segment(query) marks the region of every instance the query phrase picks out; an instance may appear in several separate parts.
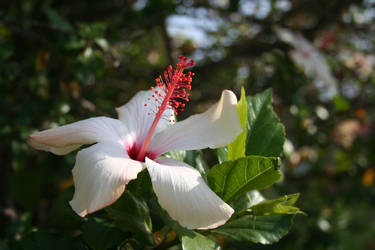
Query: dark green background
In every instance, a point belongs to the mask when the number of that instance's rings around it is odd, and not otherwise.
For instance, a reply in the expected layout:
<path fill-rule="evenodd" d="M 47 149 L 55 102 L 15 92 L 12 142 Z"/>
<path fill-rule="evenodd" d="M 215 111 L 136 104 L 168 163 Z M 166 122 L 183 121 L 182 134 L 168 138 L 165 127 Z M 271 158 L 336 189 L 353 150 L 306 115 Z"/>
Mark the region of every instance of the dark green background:
<path fill-rule="evenodd" d="M 75 153 L 62 157 L 33 150 L 26 144 L 27 136 L 32 132 L 98 115 L 116 116 L 114 108 L 127 102 L 137 91 L 149 88 L 153 81 L 167 65 L 175 63 L 180 54 L 197 59 L 191 101 L 178 119 L 203 111 L 220 96 L 222 89 L 227 88 L 239 94 L 241 85 L 245 86 L 248 95 L 253 95 L 269 87 L 273 88 L 275 109 L 285 126 L 288 140 L 294 145 L 294 150 L 282 157 L 284 180 L 263 194 L 270 199 L 288 193 L 301 193 L 297 206 L 307 213 L 307 217 L 297 215 L 292 231 L 278 243 L 267 247 L 257 244 L 237 246 L 247 249 L 375 249 L 375 189 L 371 176 L 375 175 L 375 138 L 374 123 L 375 84 L 374 65 L 366 72 L 361 71 L 361 60 L 346 64 L 340 56 L 343 51 L 349 51 L 353 59 L 374 53 L 374 1 L 346 0 L 243 1 L 233 0 L 224 1 L 120 0 L 113 1 L 65 0 L 17 0 L 0 2 L 0 249 L 15 246 L 32 246 L 27 242 L 39 242 L 26 235 L 36 229 L 46 232 L 32 237 L 42 237 L 53 248 L 70 244 L 71 249 L 81 248 L 83 243 L 69 240 L 60 235 L 78 235 L 81 221 L 72 212 L 67 203 L 72 196 L 71 170 L 74 164 Z M 291 47 L 278 39 L 272 28 L 276 24 L 300 32 L 310 41 L 319 40 L 327 34 L 333 34 L 334 39 L 322 50 L 339 84 L 339 97 L 333 101 L 319 100 L 319 90 L 288 57 Z M 174 22 L 173 15 L 182 15 L 202 23 L 191 30 L 191 36 L 202 33 L 205 47 L 186 37 L 186 26 Z M 353 133 L 353 141 L 346 145 L 342 134 L 337 132 L 344 125 L 346 133 Z M 216 163 L 216 157 L 206 150 L 204 156 L 210 166 Z M 320 119 L 316 112 L 323 107 L 329 112 L 327 120 Z M 245 16 L 241 8 L 252 5 L 256 10 Z M 180 27 L 181 33 L 170 32 L 172 27 Z M 212 30 L 203 17 L 216 27 Z M 117 235 L 111 234 L 115 242 Z"/>

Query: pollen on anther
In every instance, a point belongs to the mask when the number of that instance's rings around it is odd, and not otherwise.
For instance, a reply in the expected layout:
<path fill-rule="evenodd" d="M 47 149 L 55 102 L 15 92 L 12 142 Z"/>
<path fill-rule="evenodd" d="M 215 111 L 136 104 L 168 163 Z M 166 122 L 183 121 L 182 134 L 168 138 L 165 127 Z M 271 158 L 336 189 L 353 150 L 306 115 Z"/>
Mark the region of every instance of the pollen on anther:
<path fill-rule="evenodd" d="M 188 91 L 192 89 L 191 88 L 192 77 L 195 74 L 191 72 L 183 72 L 186 68 L 194 65 L 194 61 L 182 56 L 180 58 L 180 63 L 177 64 L 175 69 L 170 65 L 168 66 L 166 71 L 165 71 L 155 79 L 156 86 L 150 88 L 152 91 L 152 101 L 156 101 L 154 107 L 158 110 L 153 110 L 152 114 L 153 113 L 157 115 L 158 113 L 163 114 L 164 110 L 169 109 L 173 111 L 176 115 L 180 112 L 184 110 L 185 106 L 185 102 L 189 101 L 189 95 Z"/>

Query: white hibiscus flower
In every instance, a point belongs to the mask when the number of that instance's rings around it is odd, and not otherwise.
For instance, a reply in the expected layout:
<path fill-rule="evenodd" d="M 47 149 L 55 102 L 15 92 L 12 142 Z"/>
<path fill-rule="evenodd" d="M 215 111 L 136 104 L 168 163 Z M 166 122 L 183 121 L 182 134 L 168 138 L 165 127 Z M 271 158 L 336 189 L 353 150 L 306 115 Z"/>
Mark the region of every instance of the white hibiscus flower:
<path fill-rule="evenodd" d="M 222 147 L 230 143 L 240 134 L 242 130 L 237 112 L 237 100 L 235 94 L 228 90 L 224 90 L 219 101 L 204 113 L 194 115 L 184 120 L 173 124 L 173 112 L 181 111 L 185 106 L 182 101 L 187 101 L 189 94 L 185 91 L 190 89 L 192 73 L 182 73 L 186 67 L 192 66 L 193 62 L 181 56 L 181 61 L 174 70 L 171 65 L 164 74 L 156 79 L 157 86 L 148 91 L 141 91 L 136 95 L 125 105 L 116 109 L 120 118 L 95 117 L 59 127 L 35 133 L 29 136 L 28 144 L 37 149 L 51 152 L 58 155 L 64 155 L 78 148 L 84 144 L 95 144 L 78 152 L 75 165 L 72 172 L 75 186 L 75 192 L 70 205 L 78 215 L 83 216 L 98 210 L 113 203 L 121 196 L 130 180 L 136 179 L 139 172 L 146 168 L 150 175 L 154 191 L 161 205 L 173 219 L 177 220 L 181 225 L 191 229 L 206 229 L 218 227 L 226 222 L 233 215 L 234 210 L 210 190 L 197 170 L 182 162 L 161 156 L 165 153 L 174 150 L 191 150 Z"/>

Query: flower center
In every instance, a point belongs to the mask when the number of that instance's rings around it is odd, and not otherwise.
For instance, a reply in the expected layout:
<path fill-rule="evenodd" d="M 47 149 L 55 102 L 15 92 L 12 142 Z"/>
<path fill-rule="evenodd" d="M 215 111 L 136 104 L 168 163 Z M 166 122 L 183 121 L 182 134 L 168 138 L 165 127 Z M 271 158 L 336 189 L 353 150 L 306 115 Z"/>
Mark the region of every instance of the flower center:
<path fill-rule="evenodd" d="M 149 130 L 145 140 L 141 147 L 138 152 L 136 159 L 139 161 L 144 161 L 148 147 L 154 132 L 158 123 L 163 116 L 164 111 L 167 109 L 172 109 L 176 115 L 183 110 L 185 106 L 184 102 L 188 102 L 190 94 L 185 91 L 191 89 L 192 76 L 195 74 L 191 72 L 183 73 L 184 69 L 194 65 L 194 61 L 182 56 L 180 56 L 180 63 L 176 65 L 175 69 L 170 65 L 167 70 L 163 72 L 163 78 L 161 75 L 155 79 L 157 90 L 153 87 L 149 88 L 154 92 L 153 96 L 152 96 L 157 104 L 157 111 L 153 122 Z M 143 104 L 146 106 L 148 104 Z"/>
<path fill-rule="evenodd" d="M 146 155 L 149 159 L 154 160 L 157 156 L 157 155 L 151 152 L 146 152 L 144 157 L 143 158 L 143 159 L 138 160 L 137 158 L 138 154 L 140 151 L 140 147 L 137 147 L 136 144 L 132 144 L 134 145 L 127 149 L 128 154 L 131 160 L 132 159 L 137 160 L 142 162 L 146 161 L 145 160 Z"/>

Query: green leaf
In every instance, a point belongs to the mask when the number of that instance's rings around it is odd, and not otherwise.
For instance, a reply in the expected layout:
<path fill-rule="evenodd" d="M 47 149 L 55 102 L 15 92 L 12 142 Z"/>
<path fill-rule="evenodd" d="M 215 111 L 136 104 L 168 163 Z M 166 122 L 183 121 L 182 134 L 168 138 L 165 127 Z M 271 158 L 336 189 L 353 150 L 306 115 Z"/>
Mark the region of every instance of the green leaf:
<path fill-rule="evenodd" d="M 79 33 L 82 36 L 88 39 L 92 39 L 105 37 L 105 32 L 107 28 L 107 25 L 103 22 L 93 22 L 91 23 L 78 23 Z"/>
<path fill-rule="evenodd" d="M 242 133 L 230 144 L 228 146 L 228 160 L 235 160 L 242 157 L 245 157 L 246 139 L 246 135 L 247 113 L 247 107 L 246 94 L 244 89 L 242 86 L 241 93 L 241 97 L 237 105 L 239 117 L 240 119 L 241 125 L 243 129 Z"/>
<path fill-rule="evenodd" d="M 175 151 L 171 151 L 163 155 L 179 161 L 184 162 L 197 169 L 200 173 L 202 177 L 206 180 L 209 169 L 206 163 L 203 158 L 203 154 L 201 150 L 186 150 L 188 151 L 181 150 L 177 150 Z"/>
<path fill-rule="evenodd" d="M 54 9 L 48 8 L 44 10 L 44 12 L 48 19 L 50 23 L 54 25 L 57 28 L 69 32 L 73 31 L 73 27 L 71 26 L 69 22 L 59 15 Z"/>
<path fill-rule="evenodd" d="M 203 250 L 218 249 L 219 247 L 216 242 L 198 233 L 186 228 L 181 226 L 178 222 L 172 219 L 164 209 L 160 206 L 156 200 L 150 200 L 149 203 L 153 213 L 157 215 L 167 225 L 175 231 L 179 236 L 182 244 L 182 248 L 188 250 L 197 250 L 201 249 Z"/>
<path fill-rule="evenodd" d="M 164 156 L 169 157 L 176 160 L 181 161 L 183 162 L 185 159 L 186 155 L 186 151 L 184 150 L 173 150 L 175 151 L 170 151 L 164 154 Z"/>
<path fill-rule="evenodd" d="M 265 199 L 261 194 L 259 191 L 255 190 L 251 191 L 250 191 L 239 196 L 237 199 L 230 203 L 231 207 L 236 211 L 244 211 L 251 207 L 252 206 L 261 202 L 265 200 Z"/>
<path fill-rule="evenodd" d="M 133 194 L 141 196 L 142 195 L 150 191 L 152 186 L 150 177 L 148 171 L 143 171 L 139 173 L 138 172 L 137 178 L 129 182 L 129 184 L 125 188 Z"/>
<path fill-rule="evenodd" d="M 77 37 L 73 36 L 69 38 L 71 39 L 65 43 L 64 44 L 64 48 L 68 50 L 78 50 L 83 49 L 86 45 L 86 40 L 80 37 Z"/>
<path fill-rule="evenodd" d="M 217 243 L 214 241 L 198 233 L 194 232 L 194 233 L 193 237 L 185 235 L 181 237 L 182 249 L 185 250 L 209 250 L 220 249 Z"/>
<path fill-rule="evenodd" d="M 255 243 L 268 244 L 274 243 L 278 241 L 287 234 L 290 228 L 293 223 L 294 215 L 281 215 L 259 216 L 246 215 L 235 220 L 229 221 L 224 225 L 216 229 L 213 229 L 212 232 L 224 235 L 237 241 L 247 241 Z"/>
<path fill-rule="evenodd" d="M 350 104 L 347 99 L 346 100 L 343 96 L 337 95 L 336 94 L 333 98 L 333 102 L 335 106 L 338 111 L 345 111 L 349 109 L 350 108 Z"/>
<path fill-rule="evenodd" d="M 152 210 L 153 214 L 157 215 L 165 224 L 169 226 L 174 230 L 176 231 L 178 235 L 182 237 L 182 236 L 186 235 L 187 236 L 194 237 L 194 231 L 193 231 L 181 226 L 178 222 L 172 219 L 168 214 L 159 204 L 155 199 L 153 199 L 149 201 L 149 204 Z"/>
<path fill-rule="evenodd" d="M 302 213 L 299 208 L 292 206 L 297 200 L 299 196 L 298 192 L 297 194 L 286 195 L 277 199 L 271 200 L 266 200 L 259 203 L 255 205 L 250 208 L 250 212 L 252 215 L 259 216 L 267 215 L 280 214 L 293 214 Z"/>
<path fill-rule="evenodd" d="M 212 190 L 220 197 L 227 202 L 248 191 L 262 189 L 266 188 L 273 184 L 280 179 L 281 175 L 279 168 L 279 163 L 278 158 L 272 157 L 250 156 L 233 161 L 228 161 L 214 166 L 208 174 L 208 183 Z"/>
<path fill-rule="evenodd" d="M 152 233 L 152 228 L 151 219 L 149 213 L 149 209 L 146 203 L 142 198 L 135 197 L 128 189 L 115 204 L 105 209 L 111 216 L 114 220 L 116 227 L 126 232 L 132 232 L 137 240 L 143 242 L 147 245 L 154 245 L 154 239 Z"/>
<path fill-rule="evenodd" d="M 197 169 L 200 173 L 203 178 L 207 181 L 207 175 L 209 171 L 209 169 L 204 159 L 203 158 L 203 154 L 201 150 L 188 150 L 187 152 L 186 150 L 186 155 L 184 161 L 185 162 L 190 165 Z"/>
<path fill-rule="evenodd" d="M 247 100 L 248 117 L 247 126 L 246 155 L 276 156 L 280 156 L 282 152 L 285 139 L 285 130 L 277 115 L 272 109 L 271 102 L 272 104 L 272 93 L 271 89 L 268 89 L 263 92 L 252 97 L 248 97 Z"/>
<path fill-rule="evenodd" d="M 103 49 L 103 51 L 108 51 L 109 47 L 108 41 L 104 38 L 97 38 L 96 37 L 95 42 L 99 47 Z"/>
<path fill-rule="evenodd" d="M 227 152 L 228 152 L 226 147 L 221 147 L 223 148 L 218 148 L 217 150 L 217 154 L 218 160 L 220 164 L 228 160 L 227 157 Z"/>
<path fill-rule="evenodd" d="M 105 250 L 110 248 L 121 243 L 126 236 L 123 232 L 117 229 L 112 225 L 110 225 L 102 220 L 98 218 L 89 218 L 82 226 L 82 235 L 83 239 L 87 242 L 90 247 L 95 250 Z"/>

